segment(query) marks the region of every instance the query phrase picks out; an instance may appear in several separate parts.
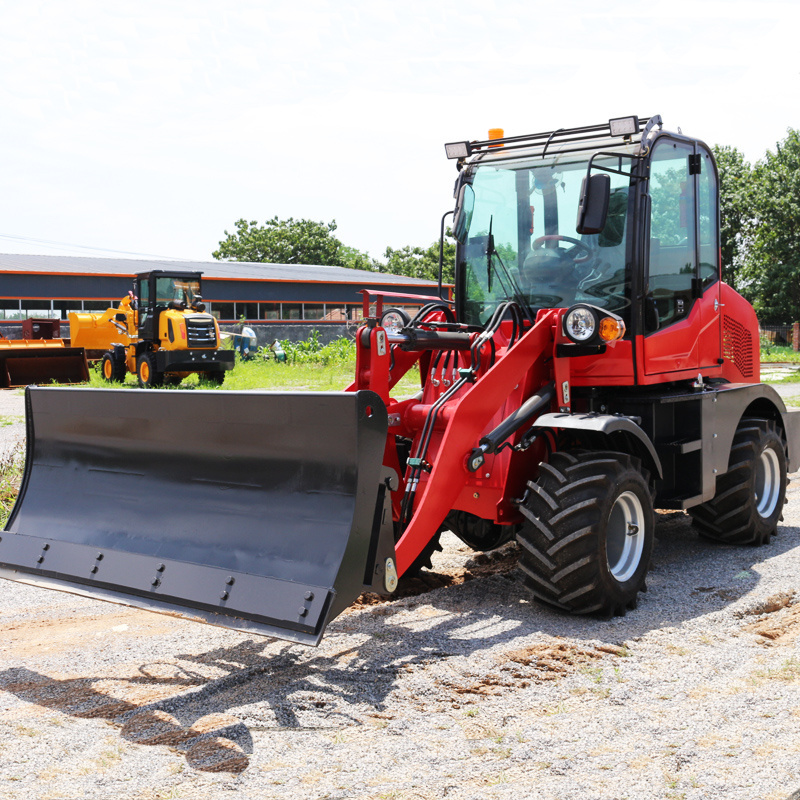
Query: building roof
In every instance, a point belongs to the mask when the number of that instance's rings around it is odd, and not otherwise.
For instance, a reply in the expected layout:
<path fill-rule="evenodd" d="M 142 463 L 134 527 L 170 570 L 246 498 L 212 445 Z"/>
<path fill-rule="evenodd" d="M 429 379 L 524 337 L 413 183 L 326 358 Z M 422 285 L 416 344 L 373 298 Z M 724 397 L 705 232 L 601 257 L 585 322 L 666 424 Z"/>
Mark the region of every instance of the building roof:
<path fill-rule="evenodd" d="M 132 276 L 137 273 L 160 269 L 170 271 L 198 271 L 203 273 L 203 278 L 234 280 L 268 280 L 304 283 L 310 282 L 329 283 L 358 283 L 370 285 L 404 285 L 418 287 L 435 287 L 437 282 L 389 274 L 322 265 L 253 263 L 247 262 L 152 260 L 97 257 L 9 254 L 0 254 L 0 272 L 117 276 L 121 277 Z"/>

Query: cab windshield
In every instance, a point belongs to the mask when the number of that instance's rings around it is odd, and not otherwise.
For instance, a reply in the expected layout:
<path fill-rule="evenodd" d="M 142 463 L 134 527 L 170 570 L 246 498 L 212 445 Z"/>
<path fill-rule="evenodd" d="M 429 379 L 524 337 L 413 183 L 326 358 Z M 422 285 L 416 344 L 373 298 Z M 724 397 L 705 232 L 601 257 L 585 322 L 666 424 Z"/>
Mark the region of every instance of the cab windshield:
<path fill-rule="evenodd" d="M 630 301 L 630 271 L 626 258 L 630 178 L 610 172 L 611 192 L 607 221 L 601 234 L 581 235 L 575 232 L 581 182 L 586 175 L 588 155 L 574 155 L 499 164 L 483 163 L 476 167 L 472 186 L 475 194 L 474 209 L 464 245 L 460 249 L 463 322 L 485 325 L 500 302 L 515 300 L 535 314 L 541 308 L 568 307 L 578 302 L 584 302 L 613 311 L 627 320 Z M 630 172 L 630 159 L 597 157 L 592 164 Z"/>
<path fill-rule="evenodd" d="M 200 285 L 198 280 L 170 277 L 158 277 L 156 280 L 156 304 L 160 306 L 166 306 L 172 301 L 183 302 L 189 307 L 192 303 L 194 298 L 200 294 Z"/>

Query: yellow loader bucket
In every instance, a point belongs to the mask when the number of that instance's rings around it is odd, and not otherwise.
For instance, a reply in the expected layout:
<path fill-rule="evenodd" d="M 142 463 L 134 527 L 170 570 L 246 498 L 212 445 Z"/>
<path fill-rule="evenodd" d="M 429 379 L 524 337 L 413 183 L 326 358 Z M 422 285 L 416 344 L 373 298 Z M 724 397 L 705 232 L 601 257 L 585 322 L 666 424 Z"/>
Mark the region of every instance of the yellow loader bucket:
<path fill-rule="evenodd" d="M 356 599 L 363 589 L 382 590 L 386 560 L 394 557 L 393 535 L 382 462 L 387 430 L 387 410 L 375 393 L 296 393 L 130 390 L 29 387 L 26 392 L 27 461 L 19 497 L 0 542 L 0 576 L 304 643 L 317 644 L 328 622 Z"/>

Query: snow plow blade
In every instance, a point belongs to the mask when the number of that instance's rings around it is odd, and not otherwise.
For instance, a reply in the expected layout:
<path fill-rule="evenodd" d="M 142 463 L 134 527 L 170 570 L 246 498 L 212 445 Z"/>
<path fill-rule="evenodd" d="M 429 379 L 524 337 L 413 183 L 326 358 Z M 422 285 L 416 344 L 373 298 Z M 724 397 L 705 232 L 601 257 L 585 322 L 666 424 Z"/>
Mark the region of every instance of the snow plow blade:
<path fill-rule="evenodd" d="M 382 460 L 387 430 L 387 409 L 374 392 L 296 393 L 90 389 L 29 387 L 26 391 L 27 462 L 18 499 L 0 542 L 0 576 L 307 644 L 318 644 L 328 623 L 366 589 L 383 592 L 385 560 L 394 558 L 394 541 Z"/>
<path fill-rule="evenodd" d="M 83 348 L 62 346 L 59 339 L 57 344 L 41 340 L 6 340 L 0 344 L 0 388 L 12 388 L 26 386 L 30 384 L 55 382 L 63 384 L 89 382 L 89 376 L 86 358 Z"/>

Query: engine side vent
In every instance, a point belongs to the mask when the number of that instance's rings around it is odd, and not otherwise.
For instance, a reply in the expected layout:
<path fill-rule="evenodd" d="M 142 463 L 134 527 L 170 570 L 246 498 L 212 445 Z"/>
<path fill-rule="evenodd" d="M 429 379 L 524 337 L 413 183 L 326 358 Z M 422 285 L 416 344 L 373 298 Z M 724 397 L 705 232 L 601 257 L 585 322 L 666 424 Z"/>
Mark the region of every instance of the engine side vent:
<path fill-rule="evenodd" d="M 751 331 L 732 317 L 724 314 L 723 325 L 723 357 L 734 364 L 744 378 L 753 378 L 753 344 Z"/>

